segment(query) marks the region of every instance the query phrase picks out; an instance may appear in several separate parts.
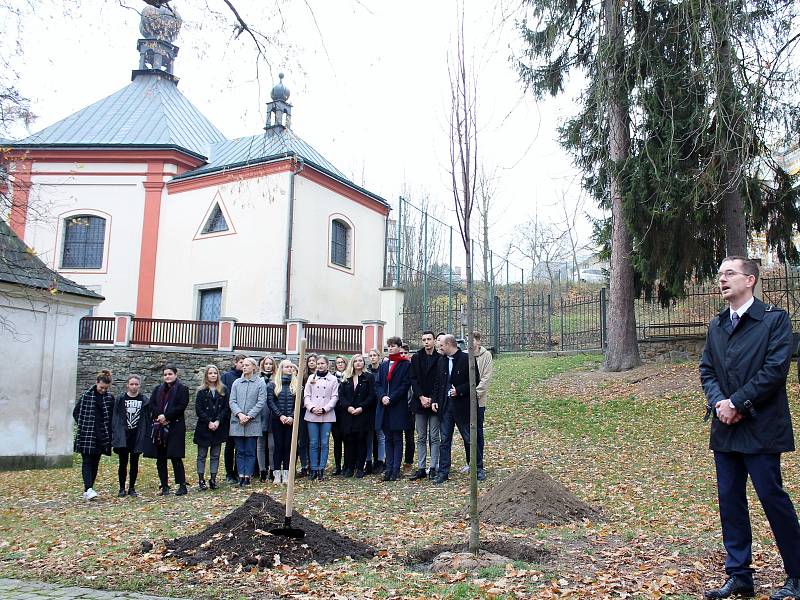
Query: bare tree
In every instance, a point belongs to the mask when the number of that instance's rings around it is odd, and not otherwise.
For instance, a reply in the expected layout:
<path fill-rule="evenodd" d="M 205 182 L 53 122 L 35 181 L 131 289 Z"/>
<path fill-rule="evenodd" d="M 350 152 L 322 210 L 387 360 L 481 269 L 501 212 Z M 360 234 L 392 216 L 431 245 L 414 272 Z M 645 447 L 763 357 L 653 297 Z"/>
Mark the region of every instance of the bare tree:
<path fill-rule="evenodd" d="M 551 290 L 556 287 L 556 274 L 565 260 L 570 255 L 566 241 L 567 235 L 566 231 L 557 229 L 553 223 L 541 221 L 537 212 L 528 221 L 517 226 L 513 245 L 513 249 L 527 259 L 531 265 L 531 281 L 539 279 L 542 271 L 546 271 Z"/>
<path fill-rule="evenodd" d="M 470 521 L 469 550 L 477 555 L 480 547 L 480 528 L 478 516 L 477 455 L 477 397 L 475 385 L 476 366 L 472 341 L 474 330 L 474 287 L 472 261 L 472 241 L 470 227 L 476 193 L 478 156 L 477 85 L 473 74 L 467 65 L 464 26 L 464 4 L 458 6 L 458 24 L 455 49 L 448 62 L 451 97 L 449 121 L 450 169 L 453 198 L 466 260 L 467 296 L 466 324 L 468 335 L 467 345 L 469 369 L 470 395 L 470 506 L 469 511 Z"/>
<path fill-rule="evenodd" d="M 480 171 L 477 188 L 478 195 L 477 204 L 481 242 L 481 249 L 483 268 L 484 285 L 486 290 L 493 289 L 494 275 L 492 266 L 490 266 L 490 246 L 489 241 L 490 213 L 496 189 L 496 171 L 487 174 L 484 164 L 482 165 Z"/>
<path fill-rule="evenodd" d="M 561 196 L 560 204 L 562 216 L 561 227 L 565 242 L 569 251 L 569 255 L 572 263 L 572 272 L 575 279 L 579 286 L 581 281 L 578 254 L 580 251 L 586 248 L 586 244 L 581 244 L 578 232 L 579 220 L 581 216 L 584 203 L 584 196 L 580 192 L 575 202 L 571 206 L 568 201 L 566 191 Z"/>

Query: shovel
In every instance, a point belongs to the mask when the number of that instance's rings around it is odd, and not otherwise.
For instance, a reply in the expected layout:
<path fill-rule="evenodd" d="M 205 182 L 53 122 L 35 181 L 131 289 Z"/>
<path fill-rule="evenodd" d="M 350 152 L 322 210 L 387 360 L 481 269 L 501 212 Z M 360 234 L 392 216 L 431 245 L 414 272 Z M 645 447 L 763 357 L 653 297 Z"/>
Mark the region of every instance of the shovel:
<path fill-rule="evenodd" d="M 298 539 L 304 538 L 305 533 L 303 529 L 292 527 L 292 518 L 294 498 L 295 470 L 295 465 L 297 454 L 297 445 L 301 408 L 303 401 L 303 389 L 302 382 L 304 378 L 306 367 L 306 340 L 304 337 L 300 342 L 299 368 L 297 377 L 299 386 L 295 402 L 290 451 L 289 474 L 285 504 L 286 508 L 283 527 L 269 530 L 274 535 Z"/>

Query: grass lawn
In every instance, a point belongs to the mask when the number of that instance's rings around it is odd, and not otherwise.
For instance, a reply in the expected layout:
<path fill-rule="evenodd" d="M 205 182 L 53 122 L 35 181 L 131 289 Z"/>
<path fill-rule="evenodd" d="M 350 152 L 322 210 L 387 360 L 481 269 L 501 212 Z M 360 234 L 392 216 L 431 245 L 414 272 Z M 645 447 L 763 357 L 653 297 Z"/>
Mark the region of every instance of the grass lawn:
<path fill-rule="evenodd" d="M 579 381 L 584 371 L 598 368 L 599 357 L 533 358 L 507 355 L 497 360 L 487 416 L 487 481 L 481 484 L 482 491 L 516 470 L 537 466 L 567 486 L 576 496 L 603 510 L 603 520 L 528 530 L 482 525 L 482 539 L 528 541 L 551 551 L 552 559 L 540 564 L 516 563 L 506 569 L 490 568 L 474 573 L 436 575 L 409 565 L 408 554 L 433 544 L 467 541 L 466 507 L 468 492 L 467 476 L 458 474 L 441 487 L 406 480 L 389 486 L 372 477 L 361 480 L 334 478 L 316 486 L 300 479 L 296 506 L 305 516 L 382 550 L 373 561 L 236 573 L 225 568 L 186 568 L 160 557 L 163 539 L 197 532 L 240 505 L 248 493 L 226 486 L 215 492 L 190 490 L 188 497 L 159 499 L 154 461 L 143 459 L 137 499 L 116 498 L 116 456 L 103 460 L 98 481 L 99 501 L 88 504 L 80 498 L 80 457 L 72 469 L 0 473 L 0 577 L 25 578 L 193 598 L 344 597 L 396 598 L 557 597 L 592 598 L 696 598 L 707 583 L 722 581 L 722 555 L 712 461 L 707 446 L 707 424 L 702 423 L 703 401 L 700 390 L 679 394 L 642 392 L 636 383 L 598 385 L 581 392 L 557 382 Z M 754 508 L 755 559 L 764 593 L 782 581 L 781 563 L 760 508 Z M 797 458 L 788 454 L 783 461 L 788 490 L 797 498 L 800 487 Z M 695 364 L 664 366 L 656 377 L 698 379 Z M 190 481 L 194 481 L 194 446 L 189 443 L 186 464 Z M 156 551 L 144 555 L 137 551 L 145 538 L 156 543 Z M 798 415 L 798 385 L 789 385 L 794 412 Z M 277 494 L 278 486 L 256 484 L 254 489 Z M 463 464 L 463 452 L 454 450 L 454 471 Z"/>

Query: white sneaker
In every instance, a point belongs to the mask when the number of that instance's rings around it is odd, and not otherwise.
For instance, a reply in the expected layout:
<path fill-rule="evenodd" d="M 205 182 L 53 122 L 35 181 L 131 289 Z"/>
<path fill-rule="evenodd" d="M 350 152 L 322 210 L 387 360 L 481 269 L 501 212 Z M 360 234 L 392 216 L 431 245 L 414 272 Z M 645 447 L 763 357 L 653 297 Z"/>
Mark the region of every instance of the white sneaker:
<path fill-rule="evenodd" d="M 96 499 L 98 495 L 98 493 L 91 488 L 84 493 L 84 497 L 85 499 L 90 501 Z"/>
<path fill-rule="evenodd" d="M 289 480 L 289 470 L 283 470 L 282 473 L 282 483 L 284 484 L 288 484 Z"/>
<path fill-rule="evenodd" d="M 460 469 L 460 473 L 465 473 L 463 474 L 469 473 L 470 469 L 470 467 L 469 465 L 465 465 Z"/>
<path fill-rule="evenodd" d="M 273 470 L 273 482 L 279 485 L 282 481 L 282 471 L 280 470 Z"/>

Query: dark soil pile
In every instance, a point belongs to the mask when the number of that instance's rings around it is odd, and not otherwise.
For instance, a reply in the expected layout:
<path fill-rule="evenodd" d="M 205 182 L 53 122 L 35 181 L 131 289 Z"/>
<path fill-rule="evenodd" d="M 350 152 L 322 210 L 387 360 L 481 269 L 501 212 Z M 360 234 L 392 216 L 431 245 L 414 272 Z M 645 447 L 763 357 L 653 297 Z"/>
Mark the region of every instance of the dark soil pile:
<path fill-rule="evenodd" d="M 348 556 L 354 559 L 372 557 L 377 552 L 365 543 L 351 539 L 294 513 L 291 526 L 305 530 L 305 538 L 295 539 L 271 534 L 269 530 L 283 526 L 285 506 L 265 494 L 253 493 L 242 506 L 198 534 L 167 541 L 165 557 L 173 557 L 188 565 L 206 564 L 227 565 L 234 567 L 239 565 L 269 568 L 279 564 L 300 565 L 315 561 L 322 565 Z"/>
<path fill-rule="evenodd" d="M 480 498 L 479 506 L 480 518 L 484 522 L 517 527 L 532 527 L 541 524 L 561 524 L 584 519 L 596 519 L 600 516 L 599 512 L 577 498 L 564 486 L 539 469 L 533 468 L 515 474 L 492 488 Z"/>

